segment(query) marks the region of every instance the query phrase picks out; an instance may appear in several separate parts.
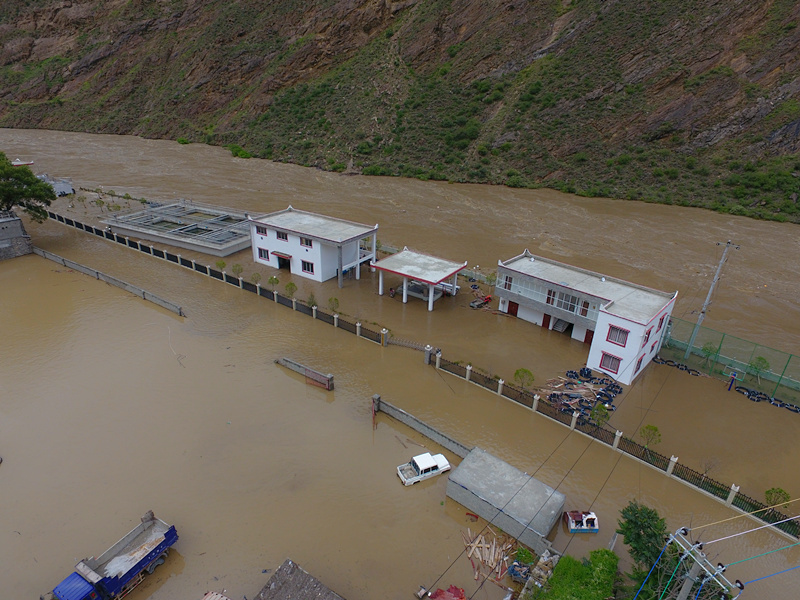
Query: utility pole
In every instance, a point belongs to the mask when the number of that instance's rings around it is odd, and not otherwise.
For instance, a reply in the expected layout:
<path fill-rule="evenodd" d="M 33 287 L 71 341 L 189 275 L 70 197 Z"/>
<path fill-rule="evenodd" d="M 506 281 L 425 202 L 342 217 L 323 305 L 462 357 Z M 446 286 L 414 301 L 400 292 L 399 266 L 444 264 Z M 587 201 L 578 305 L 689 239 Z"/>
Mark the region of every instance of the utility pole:
<path fill-rule="evenodd" d="M 687 346 L 686 351 L 684 356 L 684 360 L 688 359 L 708 307 L 711 301 L 712 294 L 719 279 L 728 252 L 732 247 L 739 250 L 739 245 L 733 244 L 729 239 L 726 244 L 719 264 L 709 290 L 708 294 L 700 312 L 697 323 L 694 328 Z M 717 245 L 721 245 L 718 241 Z"/>

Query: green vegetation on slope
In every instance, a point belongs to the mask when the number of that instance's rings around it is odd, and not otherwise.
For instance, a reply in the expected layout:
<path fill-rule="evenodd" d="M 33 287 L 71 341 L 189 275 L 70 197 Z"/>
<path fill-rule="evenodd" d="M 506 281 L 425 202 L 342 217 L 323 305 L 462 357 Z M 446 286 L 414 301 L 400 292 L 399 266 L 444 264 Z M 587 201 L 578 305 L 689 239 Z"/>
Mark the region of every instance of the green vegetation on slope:
<path fill-rule="evenodd" d="M 140 2 L 109 9 L 98 3 L 95 19 L 78 19 L 49 56 L 19 49 L 33 48 L 29 28 L 0 27 L 0 42 L 7 58 L 0 66 L 0 126 L 29 126 L 144 135 L 240 147 L 241 153 L 338 171 L 526 187 L 544 186 L 588 196 L 602 196 L 703 207 L 736 215 L 800 222 L 800 99 L 800 65 L 782 58 L 800 48 L 797 4 L 786 0 L 740 4 L 721 13 L 714 2 L 641 0 L 505 3 L 502 11 L 476 3 L 465 6 L 446 0 L 422 0 L 394 13 L 365 2 L 226 2 L 205 0 L 201 10 L 179 0 L 170 3 Z M 17 1 L 0 13 L 0 25 L 24 18 L 30 9 Z M 40 12 L 41 37 L 55 36 Z M 41 12 L 55 3 L 40 0 L 30 5 Z"/>

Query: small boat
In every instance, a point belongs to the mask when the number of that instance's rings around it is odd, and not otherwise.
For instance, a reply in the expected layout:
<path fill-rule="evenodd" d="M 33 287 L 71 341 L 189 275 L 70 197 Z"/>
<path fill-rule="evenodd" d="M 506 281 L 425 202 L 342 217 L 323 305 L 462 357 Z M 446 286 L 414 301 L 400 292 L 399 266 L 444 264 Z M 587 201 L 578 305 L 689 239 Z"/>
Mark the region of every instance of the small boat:
<path fill-rule="evenodd" d="M 564 511 L 563 518 L 568 527 L 569 533 L 599 533 L 599 524 L 597 516 L 594 512 L 586 511 Z"/>
<path fill-rule="evenodd" d="M 12 166 L 26 166 L 33 165 L 35 161 L 24 161 L 18 158 L 14 159 L 16 160 L 11 161 Z"/>

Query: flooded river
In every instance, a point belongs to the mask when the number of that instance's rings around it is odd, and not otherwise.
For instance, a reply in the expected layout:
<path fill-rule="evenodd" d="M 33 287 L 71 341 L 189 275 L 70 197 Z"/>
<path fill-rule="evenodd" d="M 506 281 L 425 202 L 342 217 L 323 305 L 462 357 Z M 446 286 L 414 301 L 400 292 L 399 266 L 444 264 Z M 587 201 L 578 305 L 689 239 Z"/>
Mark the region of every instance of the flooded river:
<path fill-rule="evenodd" d="M 422 354 L 403 348 L 378 346 L 212 280 L 55 223 L 28 226 L 36 245 L 116 276 L 182 305 L 188 317 L 180 318 L 127 293 L 34 256 L 0 263 L 0 579 L 4 598 L 36 597 L 56 584 L 82 557 L 102 552 L 149 510 L 177 526 L 181 538 L 167 563 L 130 596 L 131 600 L 199 599 L 208 589 L 250 599 L 287 556 L 349 600 L 409 597 L 419 584 L 464 587 L 477 599 L 503 597 L 492 583 L 478 589 L 462 550 L 461 530 L 476 526 L 445 494 L 445 477 L 404 489 L 393 468 L 426 447 L 441 451 L 420 435 L 381 415 L 373 428 L 369 400 L 375 392 L 469 445 L 480 446 L 567 494 L 567 508 L 593 508 L 601 519 L 601 533 L 591 539 L 555 531 L 554 546 L 580 557 L 609 543 L 621 507 L 634 497 L 658 509 L 671 528 L 706 524 L 737 515 L 712 499 L 510 402 L 422 364 Z M 33 170 L 72 179 L 75 185 L 166 202 L 180 197 L 263 213 L 292 206 L 380 226 L 379 240 L 494 270 L 490 266 L 530 248 L 531 252 L 679 294 L 675 315 L 688 319 L 700 308 L 722 250 L 714 244 L 730 239 L 742 246 L 730 256 L 705 325 L 793 353 L 800 338 L 800 245 L 797 226 L 753 221 L 694 209 L 575 197 L 551 192 L 337 175 L 264 161 L 233 159 L 225 149 L 127 137 L 0 129 L 0 148 L 9 156 L 36 160 Z M 800 498 L 800 415 L 749 402 L 719 382 L 653 364 L 622 400 L 610 424 L 632 436 L 643 423 L 658 425 L 663 437 L 657 450 L 762 500 L 764 489 L 779 486 Z M 527 366 L 540 382 L 584 363 L 586 347 L 563 336 L 504 316 L 467 309 L 467 295 L 441 300 L 431 314 L 422 303 L 377 296 L 376 275 L 365 273 L 360 281 L 346 280 L 344 289 L 297 280 L 297 297 L 339 298 L 341 312 L 372 327 L 387 326 L 397 336 L 440 346 L 446 355 L 511 380 L 515 369 Z M 731 563 L 792 543 L 764 529 L 715 544 L 712 560 Z M 799 564 L 797 547 L 735 565 L 729 574 L 746 582 Z M 793 571 L 751 584 L 750 597 L 795 598 L 800 592 L 800 573 Z M 335 375 L 336 391 L 326 392 L 273 364 L 284 355 Z M 703 539 L 714 539 L 757 527 L 757 522 L 739 518 L 704 530 Z M 226 262 L 256 270 L 245 252 Z"/>

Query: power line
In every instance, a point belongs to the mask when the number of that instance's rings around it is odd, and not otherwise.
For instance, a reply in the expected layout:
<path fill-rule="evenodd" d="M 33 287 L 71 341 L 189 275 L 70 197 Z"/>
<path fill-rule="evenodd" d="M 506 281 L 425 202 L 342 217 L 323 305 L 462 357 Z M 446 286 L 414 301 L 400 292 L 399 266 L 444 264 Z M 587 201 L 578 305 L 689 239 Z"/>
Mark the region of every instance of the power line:
<path fill-rule="evenodd" d="M 800 541 L 796 543 L 777 549 L 766 552 L 744 559 L 730 563 L 728 566 L 732 566 L 750 560 L 761 557 L 790 548 L 800 545 Z"/>
<path fill-rule="evenodd" d="M 753 529 L 741 532 L 716 539 L 706 543 L 706 545 L 733 538 L 760 530 L 769 527 L 785 522 L 800 518 L 800 515 L 796 515 L 791 517 L 777 521 L 773 523 L 768 523 L 762 526 L 757 527 Z"/>
<path fill-rule="evenodd" d="M 730 521 L 756 514 L 756 513 L 787 505 L 800 500 L 800 497 L 789 501 L 779 503 L 772 506 L 766 507 L 753 511 L 739 515 L 714 522 L 704 525 L 698 526 L 693 528 L 693 530 L 697 530 Z"/>
<path fill-rule="evenodd" d="M 478 533 L 479 535 L 486 530 L 489 526 L 504 510 L 511 502 L 534 477 L 538 472 L 555 453 L 572 433 L 570 430 L 561 441 L 551 452 L 539 466 L 509 499 L 497 512 Z M 466 546 L 455 558 L 451 563 L 439 576 L 428 589 L 435 587 L 444 575 L 454 566 L 456 561 L 467 551 Z M 475 593 L 481 589 L 486 580 L 484 580 L 478 588 Z"/>

